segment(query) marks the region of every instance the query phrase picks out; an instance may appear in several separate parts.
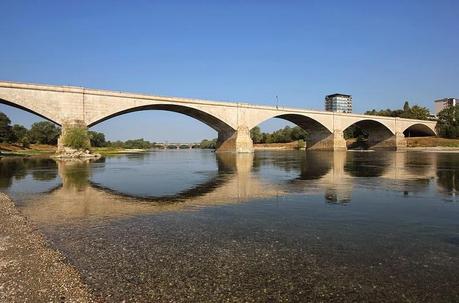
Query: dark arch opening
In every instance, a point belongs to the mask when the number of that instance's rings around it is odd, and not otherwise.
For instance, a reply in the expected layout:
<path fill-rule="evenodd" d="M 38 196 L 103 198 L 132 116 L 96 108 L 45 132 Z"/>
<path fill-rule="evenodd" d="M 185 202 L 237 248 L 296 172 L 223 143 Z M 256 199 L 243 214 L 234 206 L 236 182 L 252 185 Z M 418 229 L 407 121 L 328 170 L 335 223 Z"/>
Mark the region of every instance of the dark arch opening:
<path fill-rule="evenodd" d="M 344 136 L 347 141 L 347 145 L 348 149 L 367 149 L 373 147 L 378 144 L 382 142 L 391 138 L 393 134 L 386 126 L 381 123 L 374 120 L 361 120 L 347 127 L 343 132 Z"/>
<path fill-rule="evenodd" d="M 292 123 L 304 130 L 307 134 L 303 137 L 306 142 L 306 148 L 313 148 L 316 144 L 322 140 L 328 138 L 332 133 L 326 127 L 319 122 L 310 117 L 298 114 L 285 114 L 276 116 L 272 117 L 272 118 L 284 120 Z M 269 120 L 264 121 L 265 122 Z"/>
<path fill-rule="evenodd" d="M 276 116 L 273 118 L 283 119 L 293 123 L 299 126 L 310 133 L 311 134 L 318 131 L 323 132 L 327 132 L 325 133 L 331 134 L 331 132 L 324 126 L 319 122 L 309 117 L 301 115 L 295 114 L 287 114 L 283 115 Z"/>
<path fill-rule="evenodd" d="M 415 124 L 409 127 L 403 132 L 406 138 L 407 137 L 417 137 L 434 136 L 436 135 L 434 131 L 432 130 L 427 126 L 423 124 L 419 123 L 420 124 Z"/>

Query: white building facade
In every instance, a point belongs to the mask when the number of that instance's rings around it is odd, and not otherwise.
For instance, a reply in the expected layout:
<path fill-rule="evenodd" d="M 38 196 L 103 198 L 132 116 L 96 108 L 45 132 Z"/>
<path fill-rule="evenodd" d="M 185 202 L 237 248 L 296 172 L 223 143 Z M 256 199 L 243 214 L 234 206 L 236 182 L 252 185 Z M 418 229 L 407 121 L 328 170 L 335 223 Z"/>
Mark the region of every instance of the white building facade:
<path fill-rule="evenodd" d="M 352 96 L 350 95 L 336 93 L 336 94 L 327 95 L 325 98 L 325 110 L 328 111 L 344 113 L 352 113 Z"/>

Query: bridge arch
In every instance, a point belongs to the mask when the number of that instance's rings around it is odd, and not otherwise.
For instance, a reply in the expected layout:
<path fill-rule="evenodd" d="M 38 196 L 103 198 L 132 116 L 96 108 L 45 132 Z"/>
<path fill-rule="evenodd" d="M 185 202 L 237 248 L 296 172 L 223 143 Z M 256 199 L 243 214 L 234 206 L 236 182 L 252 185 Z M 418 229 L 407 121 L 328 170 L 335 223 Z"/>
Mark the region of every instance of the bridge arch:
<path fill-rule="evenodd" d="M 412 124 L 412 125 L 407 127 L 403 130 L 403 134 L 407 137 L 429 136 L 436 136 L 436 134 L 435 130 L 425 124 L 421 123 L 417 123 L 416 124 Z"/>
<path fill-rule="evenodd" d="M 274 112 L 267 115 L 256 121 L 249 124 L 251 129 L 262 123 L 274 118 L 289 121 L 305 130 L 308 134 L 308 137 L 306 141 L 306 147 L 309 149 L 316 149 L 322 148 L 329 143 L 329 139 L 333 136 L 333 132 L 331 127 L 332 121 L 328 121 L 312 115 L 302 114 L 292 112 L 288 113 L 279 114 L 278 112 Z"/>
<path fill-rule="evenodd" d="M 393 135 L 395 134 L 394 126 L 387 122 L 380 119 L 374 119 L 369 117 L 365 117 L 365 118 L 358 119 L 354 119 L 347 121 L 342 125 L 342 129 L 343 131 L 354 125 L 359 127 L 359 128 L 371 130 L 372 129 L 376 129 L 390 133 Z"/>
<path fill-rule="evenodd" d="M 192 107 L 180 105 L 170 104 L 165 103 L 163 104 L 153 104 L 137 106 L 132 107 L 117 111 L 109 114 L 105 116 L 99 118 L 89 123 L 87 127 L 91 127 L 109 119 L 125 114 L 139 111 L 152 110 L 160 110 L 173 112 L 183 114 L 187 116 L 191 117 L 207 125 L 215 130 L 220 133 L 223 132 L 231 132 L 235 130 L 232 127 L 224 121 L 213 115 L 198 109 Z"/>
<path fill-rule="evenodd" d="M 359 130 L 361 134 L 360 138 L 363 138 L 362 142 L 353 143 L 360 146 L 361 145 L 367 148 L 378 147 L 383 147 L 385 141 L 387 141 L 394 137 L 395 133 L 394 130 L 384 123 L 380 121 L 372 119 L 363 119 L 352 123 L 343 129 L 343 133 L 351 129 L 351 127 L 355 127 Z"/>

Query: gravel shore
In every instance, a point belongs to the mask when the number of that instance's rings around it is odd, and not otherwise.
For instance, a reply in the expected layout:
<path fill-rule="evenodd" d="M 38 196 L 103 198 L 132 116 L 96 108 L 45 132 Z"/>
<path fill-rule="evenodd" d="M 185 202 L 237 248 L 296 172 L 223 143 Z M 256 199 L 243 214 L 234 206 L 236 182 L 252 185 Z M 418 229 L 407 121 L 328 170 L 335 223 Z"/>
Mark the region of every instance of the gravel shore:
<path fill-rule="evenodd" d="M 43 237 L 18 211 L 11 200 L 4 194 L 0 192 L 0 302 L 94 302 L 86 287 L 82 282 L 78 272 L 71 266 L 66 263 L 62 255 L 48 247 Z"/>

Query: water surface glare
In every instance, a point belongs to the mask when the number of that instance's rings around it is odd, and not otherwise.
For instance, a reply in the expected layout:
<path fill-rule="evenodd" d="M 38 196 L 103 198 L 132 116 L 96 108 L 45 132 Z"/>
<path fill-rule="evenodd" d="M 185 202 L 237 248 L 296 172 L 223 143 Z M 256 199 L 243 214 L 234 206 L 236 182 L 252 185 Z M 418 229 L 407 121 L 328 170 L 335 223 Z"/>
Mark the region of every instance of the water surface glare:
<path fill-rule="evenodd" d="M 59 249 L 77 269 L 97 297 L 110 302 L 277 302 L 459 302 L 459 204 L 455 192 L 459 185 L 459 154 L 416 152 L 335 152 L 273 151 L 239 155 L 229 154 L 220 155 L 207 151 L 162 151 L 109 157 L 93 162 L 62 162 L 49 159 L 0 159 L 0 188 L 14 199 L 21 212 L 40 228 L 54 248 Z"/>

